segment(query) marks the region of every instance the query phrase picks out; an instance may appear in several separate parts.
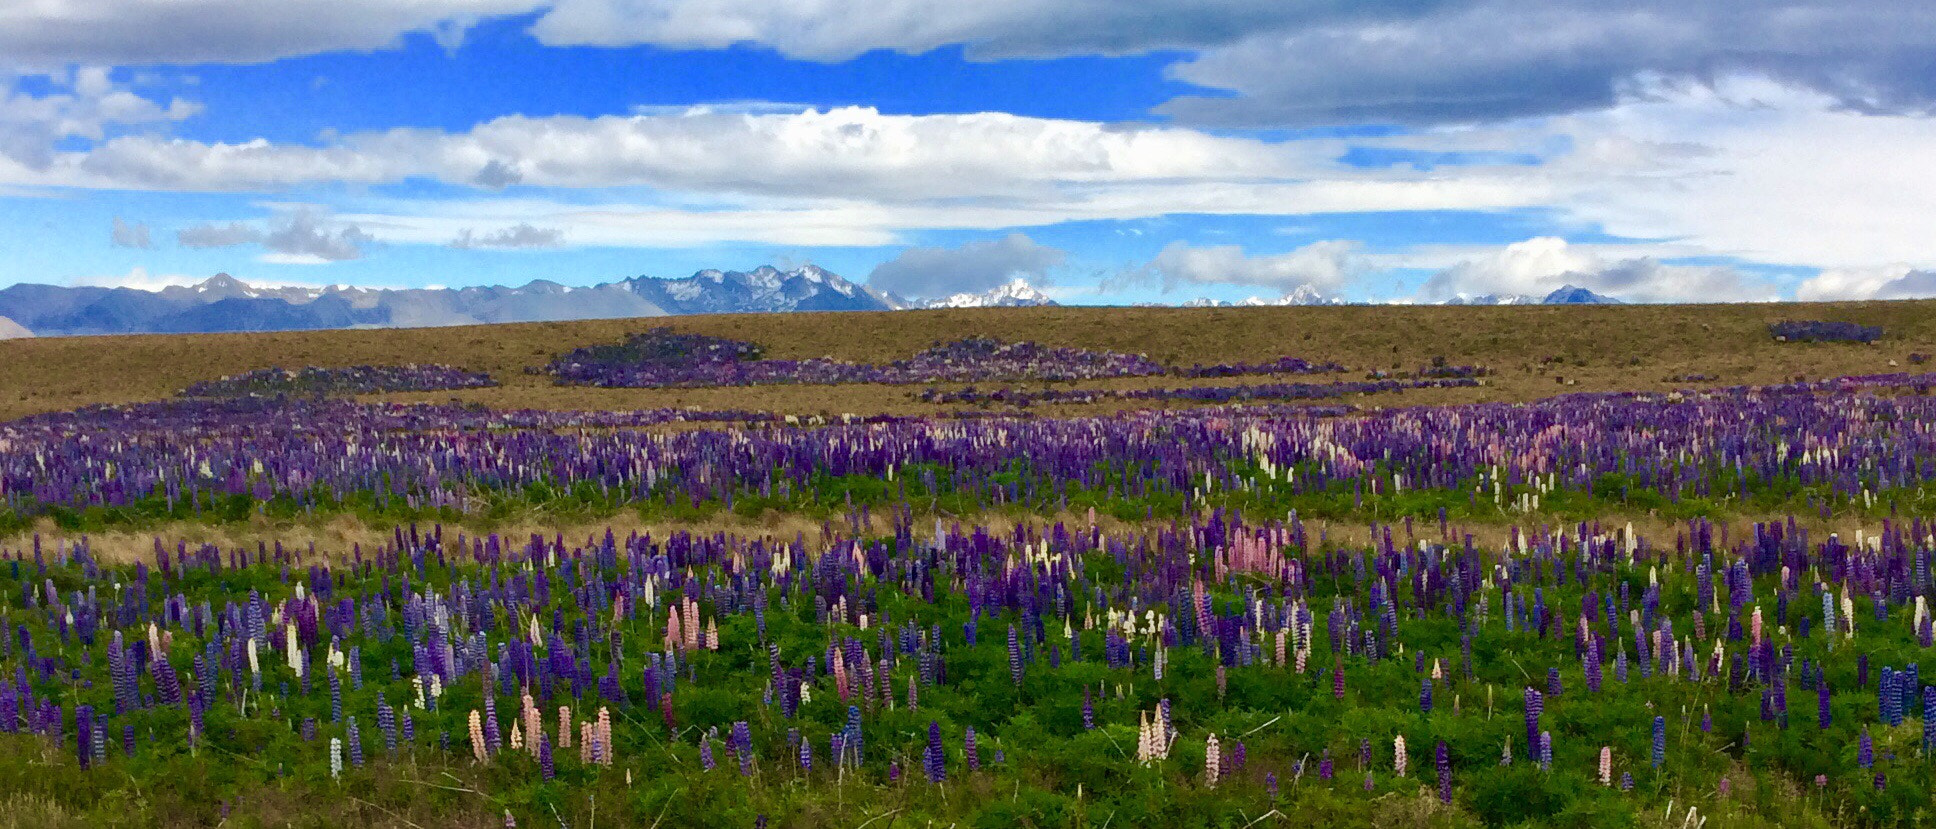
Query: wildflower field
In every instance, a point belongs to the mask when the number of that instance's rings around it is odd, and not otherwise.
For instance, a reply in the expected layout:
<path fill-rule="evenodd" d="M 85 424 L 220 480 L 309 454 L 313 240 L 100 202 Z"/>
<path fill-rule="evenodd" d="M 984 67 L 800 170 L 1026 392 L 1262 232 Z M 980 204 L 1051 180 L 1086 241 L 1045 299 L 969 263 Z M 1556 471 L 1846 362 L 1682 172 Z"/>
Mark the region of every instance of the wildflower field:
<path fill-rule="evenodd" d="M 1512 352 L 1486 338 L 1534 336 L 1503 327 L 1406 345 L 1239 330 L 1241 347 L 1138 345 L 1132 314 L 1115 342 L 989 312 L 978 332 L 929 316 L 928 339 L 824 356 L 738 320 L 602 329 L 486 360 L 433 349 L 388 363 L 372 352 L 302 361 L 342 331 L 262 350 L 263 365 L 211 361 L 148 392 L 22 398 L 0 429 L 0 827 L 1371 826 L 1921 826 L 1936 818 L 1936 682 L 1919 676 L 1936 643 L 1928 599 L 1936 588 L 1936 378 L 1906 357 L 1936 343 L 1895 305 L 1843 321 L 1882 329 L 1847 342 L 1775 337 L 1776 311 L 1725 309 L 1700 333 L 1593 350 L 1568 339 L 1633 309 L 1583 310 L 1578 324 Z M 1674 338 L 1739 340 L 1704 359 L 1661 346 Z"/>

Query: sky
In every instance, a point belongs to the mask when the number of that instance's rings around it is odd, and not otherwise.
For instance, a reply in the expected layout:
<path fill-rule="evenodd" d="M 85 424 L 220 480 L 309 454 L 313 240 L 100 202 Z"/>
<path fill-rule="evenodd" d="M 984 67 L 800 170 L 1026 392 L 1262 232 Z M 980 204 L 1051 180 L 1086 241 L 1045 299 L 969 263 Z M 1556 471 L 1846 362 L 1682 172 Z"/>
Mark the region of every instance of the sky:
<path fill-rule="evenodd" d="M 794 0 L 19 0 L 0 4 L 0 281 L 158 287 L 227 272 L 252 283 L 387 286 L 566 283 L 810 263 L 910 298 L 986 290 L 1020 278 L 1071 305 L 1318 294 L 1356 302 L 1436 302 L 1462 295 L 1544 294 L 1569 283 L 1635 303 L 1936 297 L 1936 4 L 1906 0 Z"/>

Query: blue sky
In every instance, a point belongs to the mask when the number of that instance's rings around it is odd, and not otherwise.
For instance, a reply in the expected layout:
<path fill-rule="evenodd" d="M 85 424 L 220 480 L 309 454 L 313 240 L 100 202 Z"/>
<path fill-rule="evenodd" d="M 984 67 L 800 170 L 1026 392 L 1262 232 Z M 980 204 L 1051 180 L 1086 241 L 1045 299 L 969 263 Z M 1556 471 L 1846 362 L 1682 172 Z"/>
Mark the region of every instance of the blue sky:
<path fill-rule="evenodd" d="M 1121 4 L 1104 0 L 774 4 L 740 0 L 289 0 L 53 0 L 0 9 L 0 281 L 163 286 L 225 271 L 253 282 L 390 286 L 603 282 L 630 276 L 810 263 L 905 294 L 981 291 L 1021 278 L 1070 303 L 1270 299 L 1301 291 L 1356 301 L 1428 302 L 1487 293 L 1539 294 L 1573 283 L 1631 301 L 1738 301 L 1919 296 L 1936 283 L 1936 171 L 1933 73 L 1936 11 L 1894 0 L 1737 2 L 1405 0 Z"/>

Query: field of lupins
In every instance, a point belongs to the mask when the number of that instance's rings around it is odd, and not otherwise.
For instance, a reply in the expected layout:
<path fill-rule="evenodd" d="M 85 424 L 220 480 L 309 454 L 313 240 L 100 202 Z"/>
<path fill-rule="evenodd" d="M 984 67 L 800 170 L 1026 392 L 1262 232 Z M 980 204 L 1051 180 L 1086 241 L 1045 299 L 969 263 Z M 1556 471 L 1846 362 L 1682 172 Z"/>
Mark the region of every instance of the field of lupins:
<path fill-rule="evenodd" d="M 1070 417 L 963 410 L 950 416 L 805 418 L 755 411 L 550 412 L 256 395 L 93 408 L 0 423 L 0 612 L 0 812 L 0 826 L 1595 826 L 1923 825 L 1936 817 L 1936 686 L 1919 678 L 1932 627 L 1936 376 L 1902 374 L 1687 392 L 1566 395 L 1535 403 L 1369 409 L 1350 405 L 1228 405 Z M 1193 400 L 1344 398 L 1400 386 L 1476 384 L 1486 369 L 1439 363 L 1402 380 L 1208 387 Z M 1035 368 L 1088 364 L 1064 350 L 958 343 L 943 350 L 961 378 L 1053 379 Z M 652 371 L 768 363 L 732 341 L 633 342 L 617 353 Z M 278 543 L 273 527 L 346 520 L 394 530 L 340 549 Z M 1201 377 L 1342 370 L 1290 359 L 1150 372 Z M 99 548 L 86 534 L 152 532 L 138 556 Z M 535 535 L 493 529 L 536 514 L 576 529 Z M 261 533 L 249 544 L 190 541 L 204 527 Z M 1352 387 L 1310 396 L 1221 390 Z M 775 515 L 815 529 L 770 530 Z"/>

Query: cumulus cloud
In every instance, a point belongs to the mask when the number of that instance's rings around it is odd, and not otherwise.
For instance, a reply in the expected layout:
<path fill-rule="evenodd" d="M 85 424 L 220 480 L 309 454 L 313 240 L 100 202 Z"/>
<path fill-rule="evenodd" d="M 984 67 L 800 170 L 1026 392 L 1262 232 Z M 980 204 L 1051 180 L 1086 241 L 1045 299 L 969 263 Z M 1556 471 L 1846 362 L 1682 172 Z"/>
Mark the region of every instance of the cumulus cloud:
<path fill-rule="evenodd" d="M 461 231 L 457 237 L 449 243 L 449 247 L 459 249 L 500 248 L 505 249 L 558 247 L 562 244 L 563 232 L 555 228 L 539 228 L 526 223 L 519 224 L 478 235 L 468 228 Z"/>
<path fill-rule="evenodd" d="M 1803 282 L 1797 289 L 1796 298 L 1803 301 L 1870 300 L 1875 299 L 1914 299 L 1936 297 L 1936 270 L 1922 270 L 1899 264 L 1873 268 L 1840 268 L 1826 269 Z"/>
<path fill-rule="evenodd" d="M 1367 264 L 1361 256 L 1362 244 L 1351 240 L 1324 240 L 1285 253 L 1249 255 L 1238 245 L 1194 247 L 1180 241 L 1171 243 L 1148 263 L 1127 274 L 1128 281 L 1159 281 L 1165 293 L 1182 285 L 1234 285 L 1266 288 L 1285 293 L 1307 288 L 1324 293 L 1333 292 L 1367 269 Z"/>
<path fill-rule="evenodd" d="M 416 176 L 494 188 L 514 184 L 572 188 L 636 186 L 742 194 L 845 196 L 857 193 L 879 199 L 1029 194 L 1051 187 L 1185 179 L 1239 181 L 1289 176 L 1336 164 L 1321 143 L 1286 145 L 1171 128 L 1129 128 L 1089 122 L 985 113 L 916 116 L 883 114 L 866 106 L 802 112 L 747 115 L 697 110 L 665 115 L 500 117 L 458 134 L 417 128 L 353 134 L 317 147 L 266 142 L 217 143 L 124 136 L 87 151 L 64 154 L 47 183 L 194 190 L 268 189 L 317 182 L 389 183 Z"/>
<path fill-rule="evenodd" d="M 1064 263 L 1067 254 L 1060 249 L 1039 244 L 1022 233 L 1012 233 L 1000 239 L 971 242 L 955 248 L 917 247 L 904 250 L 893 259 L 878 265 L 871 273 L 867 283 L 875 289 L 909 297 L 936 297 L 965 292 L 985 292 L 1020 277 L 1036 284 L 1047 283 L 1049 269 Z"/>
<path fill-rule="evenodd" d="M 144 223 L 137 222 L 130 224 L 118 216 L 112 218 L 110 237 L 112 244 L 118 247 L 147 249 L 152 247 L 149 227 Z"/>
<path fill-rule="evenodd" d="M 304 260 L 327 262 L 349 260 L 362 257 L 362 246 L 375 242 L 374 238 L 354 224 L 331 230 L 320 226 L 314 211 L 301 210 L 295 213 L 284 223 L 266 233 L 261 242 L 272 253 Z"/>
<path fill-rule="evenodd" d="M 177 98 L 163 102 L 140 96 L 115 79 L 107 67 L 89 66 L 37 76 L 49 81 L 50 91 L 38 95 L 21 91 L 19 81 L 0 72 L 0 168 L 8 160 L 27 170 L 43 170 L 56 161 L 58 144 L 65 139 L 100 140 L 114 130 L 177 122 L 199 114 L 202 105 Z"/>
<path fill-rule="evenodd" d="M 362 257 L 362 247 L 376 240 L 355 224 L 327 228 L 314 210 L 298 209 L 271 226 L 262 227 L 245 223 L 193 226 L 177 232 L 177 241 L 184 246 L 196 248 L 232 247 L 247 244 L 261 244 L 268 252 L 264 260 L 284 264 L 315 264 L 356 259 Z"/>
<path fill-rule="evenodd" d="M 59 67 L 78 62 L 132 65 L 266 62 L 286 57 L 346 50 L 365 51 L 395 47 L 406 33 L 421 32 L 431 35 L 447 48 L 454 48 L 473 24 L 489 16 L 530 11 L 542 4 L 537 0 L 282 0 L 270 3 L 253 0 L 41 0 L 0 6 L 0 61 L 26 66 Z"/>
<path fill-rule="evenodd" d="M 1936 101 L 1936 84 L 1926 57 L 1936 43 L 1936 10 L 1920 0 L 1763 0 L 1545 0 L 1381 0 L 1289 3 L 1270 0 L 1116 2 L 1112 0 L 909 0 L 887 5 L 828 2 L 772 3 L 761 0 L 667 0 L 648 4 L 616 0 L 555 0 L 530 31 L 547 45 L 640 45 L 715 49 L 750 42 L 795 57 L 834 62 L 880 48 L 915 53 L 962 43 L 971 58 L 1139 53 L 1168 49 L 1193 50 L 1197 55 L 1172 67 L 1175 78 L 1228 93 L 1180 98 L 1164 110 L 1185 120 L 1240 125 L 1472 122 L 1611 106 L 1628 80 L 1646 74 L 1702 79 L 1735 72 L 1764 74 L 1834 96 L 1844 105 L 1868 111 L 1920 112 Z"/>
<path fill-rule="evenodd" d="M 1507 294 L 1542 297 L 1568 284 L 1628 302 L 1692 302 L 1769 301 L 1780 297 L 1774 286 L 1749 278 L 1729 266 L 1669 265 L 1647 256 L 1610 261 L 1595 251 L 1579 249 L 1556 237 L 1540 237 L 1509 245 L 1432 274 L 1419 293 L 1422 300 L 1440 301 L 1460 296 Z"/>
<path fill-rule="evenodd" d="M 1566 136 L 1575 148 L 1533 173 L 1553 184 L 1552 203 L 1579 224 L 1626 238 L 1683 240 L 1714 254 L 1760 262 L 1863 269 L 1895 261 L 1926 268 L 1936 266 L 1928 217 L 1936 214 L 1936 166 L 1901 161 L 1936 155 L 1936 119 L 1918 116 L 1866 114 L 1843 107 L 1835 98 L 1766 78 L 1736 77 L 1699 85 L 1657 83 L 1609 110 L 1520 125 L 1512 132 Z"/>
<path fill-rule="evenodd" d="M 1732 73 L 1757 73 L 1831 96 L 1842 106 L 1868 112 L 1924 112 L 1936 103 L 1936 81 L 1927 57 L 1936 46 L 1936 9 L 1921 0 L 1563 0 L 1217 0 L 985 0 L 903 0 L 893 3 L 742 0 L 337 0 L 41 0 L 0 6 L 0 62 L 47 68 L 87 63 L 132 65 L 265 62 L 296 55 L 391 48 L 409 33 L 426 33 L 450 50 L 482 19 L 536 13 L 528 32 L 546 45 L 715 49 L 750 43 L 795 58 L 837 62 L 881 48 L 914 54 L 961 44 L 971 59 L 1189 51 L 1170 71 L 1177 80 L 1219 90 L 1218 94 L 1181 96 L 1163 111 L 1200 124 L 1284 126 L 1349 123 L 1465 123 L 1604 108 L 1618 100 L 1623 85 L 1645 74 L 1702 80 Z"/>

